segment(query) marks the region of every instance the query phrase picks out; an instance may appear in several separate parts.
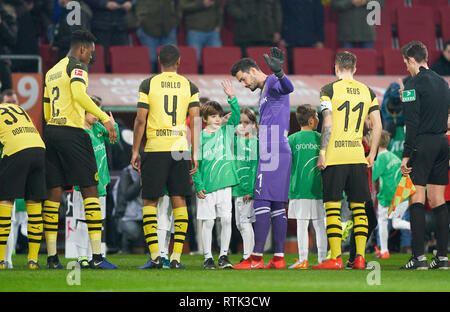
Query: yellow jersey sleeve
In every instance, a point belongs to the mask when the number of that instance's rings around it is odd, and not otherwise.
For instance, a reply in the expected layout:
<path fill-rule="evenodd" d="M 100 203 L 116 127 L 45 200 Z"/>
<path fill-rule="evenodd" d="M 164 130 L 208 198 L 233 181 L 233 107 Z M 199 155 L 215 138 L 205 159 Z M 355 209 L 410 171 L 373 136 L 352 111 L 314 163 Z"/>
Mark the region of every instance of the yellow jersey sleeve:
<path fill-rule="evenodd" d="M 138 102 L 137 106 L 140 108 L 144 108 L 148 110 L 149 108 L 149 94 L 150 82 L 151 78 L 146 78 L 148 79 L 143 80 L 140 85 L 139 87 L 138 96 Z"/>
<path fill-rule="evenodd" d="M 199 92 L 198 88 L 195 84 L 190 81 L 189 80 L 190 85 L 190 89 L 191 95 L 189 102 L 189 108 L 194 107 L 198 107 L 200 106 L 199 99 Z"/>

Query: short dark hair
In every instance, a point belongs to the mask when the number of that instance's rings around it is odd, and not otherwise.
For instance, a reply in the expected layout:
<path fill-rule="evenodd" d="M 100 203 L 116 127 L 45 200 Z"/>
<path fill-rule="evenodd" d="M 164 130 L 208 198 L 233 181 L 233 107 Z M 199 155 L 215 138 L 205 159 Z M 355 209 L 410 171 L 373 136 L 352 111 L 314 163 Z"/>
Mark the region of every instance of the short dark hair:
<path fill-rule="evenodd" d="M 404 58 L 407 59 L 410 57 L 414 58 L 416 62 L 420 63 L 429 61 L 428 60 L 428 52 L 426 47 L 422 42 L 418 41 L 413 41 L 409 43 L 402 47 L 401 52 Z"/>
<path fill-rule="evenodd" d="M 208 116 L 217 114 L 221 116 L 225 115 L 224 114 L 223 108 L 221 106 L 218 102 L 214 101 L 207 101 L 201 108 L 201 114 L 202 118 L 206 121 L 208 117 Z"/>
<path fill-rule="evenodd" d="M 344 51 L 339 53 L 338 53 L 335 58 L 335 63 L 338 67 L 339 69 L 344 70 L 354 70 L 356 66 L 357 60 L 357 59 L 356 55 L 348 51 Z"/>
<path fill-rule="evenodd" d="M 296 118 L 300 126 L 307 126 L 310 118 L 315 117 L 317 110 L 310 104 L 305 104 L 298 106 L 296 112 Z"/>
<path fill-rule="evenodd" d="M 205 103 L 209 101 L 209 98 L 207 97 L 201 97 L 200 96 L 199 101 L 201 104 Z"/>
<path fill-rule="evenodd" d="M 172 44 L 166 44 L 161 47 L 159 54 L 159 59 L 162 66 L 167 67 L 174 65 L 176 62 L 180 57 L 180 52 L 177 46 L 176 46 Z"/>
<path fill-rule="evenodd" d="M 259 66 L 257 64 L 253 59 L 249 58 L 242 58 L 242 59 L 235 63 L 232 67 L 230 71 L 231 71 L 231 75 L 234 77 L 236 76 L 237 72 L 242 71 L 242 72 L 246 72 L 248 73 L 251 68 L 255 68 L 258 70 L 260 70 Z"/>
<path fill-rule="evenodd" d="M 16 94 L 15 90 L 11 89 L 7 89 L 3 90 L 0 94 L 0 103 L 3 102 L 3 101 L 6 96 L 12 96 Z"/>
<path fill-rule="evenodd" d="M 71 47 L 77 47 L 81 45 L 88 45 L 93 43 L 97 40 L 95 36 L 89 31 L 87 30 L 81 29 L 74 31 L 71 35 Z"/>
<path fill-rule="evenodd" d="M 444 43 L 443 47 L 444 51 L 447 47 L 448 46 L 449 46 L 450 44 L 450 40 L 448 40 Z"/>
<path fill-rule="evenodd" d="M 98 96 L 94 95 L 90 96 L 90 97 L 95 104 L 99 107 L 101 107 L 102 103 L 102 98 Z"/>

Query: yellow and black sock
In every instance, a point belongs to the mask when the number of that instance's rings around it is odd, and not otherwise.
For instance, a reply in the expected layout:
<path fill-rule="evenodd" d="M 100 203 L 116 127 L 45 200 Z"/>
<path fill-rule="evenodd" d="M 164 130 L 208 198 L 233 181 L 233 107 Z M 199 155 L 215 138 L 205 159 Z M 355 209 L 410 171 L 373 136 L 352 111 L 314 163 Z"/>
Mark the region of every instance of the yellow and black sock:
<path fill-rule="evenodd" d="M 341 209 L 341 202 L 325 202 L 326 218 L 327 225 L 326 229 L 327 235 L 331 251 L 331 258 L 334 259 L 342 255 L 341 254 L 342 228 L 340 215 Z"/>
<path fill-rule="evenodd" d="M 38 261 L 39 248 L 40 248 L 43 232 L 42 204 L 43 203 L 26 203 L 26 209 L 28 217 L 27 229 L 28 237 L 28 245 L 29 249 L 28 254 L 28 261 L 32 260 L 36 262 Z"/>
<path fill-rule="evenodd" d="M 174 240 L 173 251 L 169 261 L 175 260 L 180 261 L 181 256 L 188 226 L 188 218 L 187 207 L 183 206 L 184 207 L 173 208 L 174 222 L 174 229 L 175 227 Z"/>
<path fill-rule="evenodd" d="M 57 239 L 59 216 L 59 209 L 60 203 L 48 200 L 44 201 L 44 206 L 42 210 L 43 226 L 44 230 L 48 256 L 52 256 L 56 255 L 57 251 Z"/>
<path fill-rule="evenodd" d="M 0 261 L 4 261 L 5 259 L 5 254 L 7 243 L 11 228 L 11 216 L 13 205 L 7 204 L 0 204 Z"/>
<path fill-rule="evenodd" d="M 85 212 L 85 218 L 88 228 L 88 232 L 90 240 L 93 255 L 97 255 L 101 254 L 101 244 L 102 224 L 102 220 L 100 204 L 99 198 L 95 197 L 88 197 L 83 200 Z"/>
<path fill-rule="evenodd" d="M 151 257 L 154 261 L 160 255 L 158 242 L 157 231 L 157 207 L 153 206 L 143 206 L 143 228 L 146 242 L 148 246 Z"/>
<path fill-rule="evenodd" d="M 350 205 L 350 209 L 352 210 L 354 227 L 353 226 L 355 242 L 356 250 L 356 255 L 360 255 L 365 257 L 365 251 L 368 233 L 368 221 L 365 209 L 365 203 L 361 203 L 351 202 Z"/>

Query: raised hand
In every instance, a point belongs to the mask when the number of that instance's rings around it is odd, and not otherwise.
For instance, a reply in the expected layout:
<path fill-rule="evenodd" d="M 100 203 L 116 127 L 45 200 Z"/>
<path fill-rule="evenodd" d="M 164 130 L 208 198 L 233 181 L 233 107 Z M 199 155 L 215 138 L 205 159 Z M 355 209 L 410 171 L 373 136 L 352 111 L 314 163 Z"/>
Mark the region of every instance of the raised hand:
<path fill-rule="evenodd" d="M 235 94 L 235 92 L 234 87 L 232 83 L 229 79 L 224 79 L 226 80 L 223 80 L 221 84 L 222 84 L 223 90 L 226 95 L 231 99 L 234 98 Z"/>
<path fill-rule="evenodd" d="M 283 52 L 279 49 L 273 46 L 270 50 L 270 57 L 266 54 L 263 55 L 264 58 L 271 71 L 279 78 L 281 78 L 284 76 L 283 67 L 284 59 L 285 57 Z"/>

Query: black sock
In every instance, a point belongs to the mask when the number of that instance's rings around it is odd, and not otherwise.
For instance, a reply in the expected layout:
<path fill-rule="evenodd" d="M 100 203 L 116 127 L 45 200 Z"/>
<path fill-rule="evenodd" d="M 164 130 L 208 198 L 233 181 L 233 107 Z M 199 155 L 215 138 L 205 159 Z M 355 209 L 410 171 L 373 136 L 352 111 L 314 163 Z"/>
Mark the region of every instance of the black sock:
<path fill-rule="evenodd" d="M 424 204 L 420 203 L 415 203 L 410 206 L 410 220 L 412 235 L 412 246 L 413 256 L 417 257 L 421 256 L 425 254 L 425 208 Z"/>
<path fill-rule="evenodd" d="M 447 255 L 447 251 L 449 231 L 449 216 L 446 203 L 442 205 L 432 209 L 435 220 L 436 226 L 437 253 L 437 256 L 446 257 Z"/>

